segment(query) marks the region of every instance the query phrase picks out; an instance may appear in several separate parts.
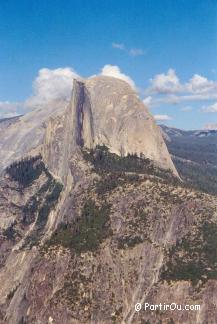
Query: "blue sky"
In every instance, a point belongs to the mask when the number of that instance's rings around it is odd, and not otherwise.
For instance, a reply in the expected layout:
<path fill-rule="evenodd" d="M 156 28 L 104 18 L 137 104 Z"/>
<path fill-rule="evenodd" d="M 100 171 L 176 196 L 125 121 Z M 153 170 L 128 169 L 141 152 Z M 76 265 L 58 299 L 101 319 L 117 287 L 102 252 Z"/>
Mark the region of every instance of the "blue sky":
<path fill-rule="evenodd" d="M 64 89 L 58 90 L 58 79 L 64 75 L 64 79 L 72 77 L 74 72 L 83 77 L 88 77 L 94 74 L 104 73 L 102 69 L 107 65 L 106 72 L 117 76 L 121 73 L 128 76 L 134 81 L 142 99 L 149 105 L 151 111 L 159 121 L 163 120 L 169 125 L 188 129 L 193 128 L 201 128 L 206 124 L 217 123 L 217 0 L 140 0 L 136 1 L 122 0 L 117 1 L 113 0 L 102 1 L 68 0 L 8 0 L 0 2 L 0 116 L 5 117 L 22 111 L 31 98 L 36 99 L 42 92 L 42 86 L 47 88 L 45 81 L 49 73 L 49 82 L 54 82 L 52 94 L 43 92 L 43 98 L 51 98 L 57 87 L 57 93 L 63 94 Z M 70 87 L 67 82 L 66 91 Z M 51 72 L 58 69 L 58 73 Z"/>

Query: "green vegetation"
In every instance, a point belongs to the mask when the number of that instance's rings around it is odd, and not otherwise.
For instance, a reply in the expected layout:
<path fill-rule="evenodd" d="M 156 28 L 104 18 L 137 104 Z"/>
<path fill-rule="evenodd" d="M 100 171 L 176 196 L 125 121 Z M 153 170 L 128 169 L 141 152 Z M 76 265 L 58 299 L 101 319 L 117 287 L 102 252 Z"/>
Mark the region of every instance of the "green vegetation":
<path fill-rule="evenodd" d="M 45 226 L 49 214 L 51 210 L 55 205 L 59 197 L 62 190 L 63 186 L 62 184 L 54 180 L 53 180 L 51 192 L 46 195 L 44 202 L 42 206 L 39 210 L 38 215 L 36 222 L 36 226 L 37 224 L 40 228 Z"/>
<path fill-rule="evenodd" d="M 36 244 L 39 240 L 43 230 L 47 222 L 48 216 L 51 210 L 55 205 L 59 197 L 63 187 L 64 186 L 53 178 L 53 177 L 45 166 L 40 155 L 33 157 L 24 159 L 18 162 L 15 162 L 6 169 L 7 172 L 13 180 L 18 182 L 21 189 L 31 185 L 34 180 L 38 179 L 42 172 L 46 175 L 47 179 L 46 181 L 32 197 L 25 204 L 22 209 L 23 215 L 22 222 L 22 226 L 29 225 L 35 221 L 35 225 L 33 231 L 26 237 L 24 246 Z M 12 226 L 3 233 L 7 238 L 11 240 L 15 240 L 16 232 Z"/>
<path fill-rule="evenodd" d="M 23 209 L 24 213 L 23 224 L 29 224 L 35 220 L 35 217 L 37 217 L 35 227 L 33 231 L 26 239 L 25 244 L 26 245 L 30 244 L 31 246 L 35 244 L 39 241 L 40 237 L 45 226 L 50 212 L 55 206 L 59 198 L 61 192 L 63 188 L 63 185 L 57 181 L 48 173 L 48 179 L 46 183 L 41 187 L 35 196 L 31 197 L 29 201 Z"/>
<path fill-rule="evenodd" d="M 88 150 L 83 150 L 84 158 L 94 166 L 94 170 L 101 175 L 106 175 L 109 173 L 113 173 L 113 176 L 109 176 L 106 186 L 110 189 L 109 187 L 113 188 L 119 184 L 115 178 L 121 174 L 123 176 L 124 173 L 130 173 L 145 174 L 154 175 L 167 180 L 174 183 L 178 182 L 178 179 L 168 170 L 161 169 L 154 165 L 152 161 L 148 159 L 141 155 L 139 158 L 136 154 L 131 155 L 129 154 L 126 156 L 119 156 L 116 154 L 109 152 L 109 149 L 104 145 L 102 146 L 98 146 L 94 149 Z M 135 175 L 134 176 L 134 180 L 136 180 Z"/>
<path fill-rule="evenodd" d="M 128 217 L 125 218 L 125 222 L 126 230 L 124 235 L 117 238 L 117 248 L 119 249 L 123 249 L 132 248 L 139 244 L 144 242 L 145 241 L 151 243 L 152 243 L 151 239 L 150 238 L 150 225 L 149 216 L 147 212 L 140 206 L 138 206 L 133 210 L 134 214 L 132 218 L 128 220 Z"/>
<path fill-rule="evenodd" d="M 132 248 L 138 244 L 142 243 L 143 241 L 141 237 L 140 236 L 136 236 L 132 237 L 130 236 L 126 236 L 128 237 L 119 238 L 118 241 L 118 249 L 121 249 Z"/>
<path fill-rule="evenodd" d="M 3 236 L 4 236 L 9 240 L 13 241 L 15 240 L 16 232 L 13 227 L 12 224 L 11 226 L 7 228 L 7 229 L 3 231 Z"/>
<path fill-rule="evenodd" d="M 56 182 L 53 178 L 49 172 L 45 167 L 44 170 L 45 174 L 46 172 L 47 180 L 41 187 L 37 192 L 36 194 L 31 197 L 30 198 L 27 202 L 23 208 L 23 223 L 25 224 L 29 224 L 33 222 L 34 221 L 36 212 L 39 210 L 40 206 L 41 203 L 46 193 L 46 192 L 51 191 L 53 187 L 55 187 Z"/>
<path fill-rule="evenodd" d="M 195 233 L 190 233 L 184 237 L 182 241 L 178 243 L 170 249 L 167 262 L 161 273 L 161 278 L 168 281 L 173 280 L 191 280 L 194 285 L 200 280 L 204 281 L 208 279 L 217 279 L 217 224 L 213 222 L 204 221 L 201 225 L 199 225 Z"/>
<path fill-rule="evenodd" d="M 171 140 L 167 142 L 167 144 L 170 154 L 174 157 L 173 161 L 181 177 L 186 183 L 192 187 L 213 195 L 217 195 L 217 132 L 215 131 L 211 132 L 210 130 L 208 137 L 207 134 L 203 134 L 204 136 L 197 136 L 195 131 L 188 131 L 178 130 L 179 136 L 173 135 L 173 131 L 169 131 L 168 134 Z"/>
<path fill-rule="evenodd" d="M 121 157 L 113 153 L 110 153 L 106 146 L 98 146 L 93 150 L 87 151 L 83 151 L 85 159 L 93 164 L 96 171 L 100 173 L 104 171 L 111 172 L 129 172 L 146 173 L 146 171 L 153 168 L 151 164 L 150 160 L 144 158 L 140 158 L 135 155 L 129 155 L 125 157 Z"/>
<path fill-rule="evenodd" d="M 172 136 L 170 133 L 169 135 L 173 141 L 168 141 L 167 144 L 170 152 L 175 156 L 177 156 L 186 160 L 190 160 L 196 162 L 200 164 L 204 164 L 217 165 L 217 135 L 209 136 L 199 137 L 195 135 L 195 134 L 191 132 L 183 131 L 182 136 Z"/>
<path fill-rule="evenodd" d="M 82 264 L 79 261 L 74 268 L 73 264 L 64 279 L 63 287 L 56 291 L 55 298 L 58 302 L 60 300 L 66 302 L 67 307 L 73 311 L 76 309 L 79 304 L 84 306 L 87 305 L 91 307 L 93 300 L 91 293 L 91 289 L 93 282 L 93 276 L 85 276 L 82 270 L 77 267 Z M 86 320 L 84 320 L 84 323 L 90 323 L 91 315 L 89 311 L 86 315 Z"/>
<path fill-rule="evenodd" d="M 81 216 L 73 225 L 61 225 L 57 231 L 53 235 L 50 240 L 47 244 L 48 246 L 57 245 L 61 245 L 65 247 L 73 250 L 78 253 L 88 251 L 95 251 L 99 246 L 105 238 L 106 239 L 111 233 L 109 226 L 109 221 L 110 205 L 105 204 L 100 207 L 97 206 L 93 200 L 89 199 L 84 205 Z"/>
<path fill-rule="evenodd" d="M 44 171 L 45 167 L 40 155 L 38 155 L 38 156 L 26 158 L 16 162 L 12 163 L 6 170 L 6 171 L 14 181 L 17 181 L 22 187 L 26 187 L 32 184 L 32 182 L 38 178 L 41 174 L 43 170 Z"/>
<path fill-rule="evenodd" d="M 207 193 L 214 195 L 217 195 L 217 168 L 216 166 L 194 163 L 190 162 L 186 162 L 175 159 L 174 158 L 174 163 L 177 169 L 177 170 L 184 181 L 193 188 L 195 188 Z"/>
<path fill-rule="evenodd" d="M 36 212 L 40 203 L 40 201 L 38 195 L 39 194 L 32 196 L 26 204 L 24 205 L 23 210 L 23 223 L 26 224 L 30 224 L 34 221 L 35 215 Z"/>
<path fill-rule="evenodd" d="M 119 172 L 115 173 L 109 173 L 106 175 L 102 175 L 102 176 L 101 180 L 97 182 L 96 187 L 96 193 L 100 195 L 105 194 L 111 191 L 117 187 L 122 185 L 126 183 L 132 183 L 137 182 L 141 179 L 140 178 L 137 174 L 126 174 L 123 172 Z"/>

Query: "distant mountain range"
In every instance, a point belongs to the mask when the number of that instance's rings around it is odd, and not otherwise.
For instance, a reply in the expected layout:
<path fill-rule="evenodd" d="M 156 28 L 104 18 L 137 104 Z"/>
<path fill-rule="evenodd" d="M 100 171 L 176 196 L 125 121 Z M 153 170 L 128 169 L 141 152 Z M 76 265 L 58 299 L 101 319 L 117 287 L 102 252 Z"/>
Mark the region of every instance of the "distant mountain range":
<path fill-rule="evenodd" d="M 161 125 L 162 132 L 163 136 L 167 143 L 168 150 L 172 156 L 175 165 L 181 177 L 188 182 L 202 190 L 212 194 L 217 194 L 217 130 L 211 129 L 186 131 Z"/>

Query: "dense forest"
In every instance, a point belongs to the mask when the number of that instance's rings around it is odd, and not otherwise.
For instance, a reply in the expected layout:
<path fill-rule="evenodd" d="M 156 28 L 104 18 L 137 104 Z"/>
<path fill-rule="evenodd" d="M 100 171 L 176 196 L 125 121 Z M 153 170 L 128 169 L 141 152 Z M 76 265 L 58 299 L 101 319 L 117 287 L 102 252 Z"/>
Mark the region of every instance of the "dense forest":
<path fill-rule="evenodd" d="M 146 174 L 155 175 L 164 178 L 169 178 L 174 180 L 174 177 L 171 171 L 159 168 L 150 159 L 146 158 L 142 155 L 138 156 L 135 154 L 129 154 L 126 156 L 119 156 L 115 153 L 111 153 L 108 148 L 104 145 L 98 145 L 95 149 L 87 150 L 83 150 L 83 154 L 85 159 L 91 163 L 94 167 L 95 171 L 101 174 L 105 174 L 110 172 L 114 173 L 129 173 Z"/>
<path fill-rule="evenodd" d="M 167 144 L 169 151 L 173 158 L 173 161 L 182 179 L 191 186 L 210 194 L 217 195 L 217 131 L 201 132 L 203 131 L 186 131 L 162 126 L 163 131 L 168 135 Z"/>
<path fill-rule="evenodd" d="M 28 157 L 24 158 L 21 160 L 13 162 L 11 165 L 6 168 L 6 171 L 13 180 L 19 182 L 20 186 L 26 187 L 32 184 L 33 181 L 38 178 L 45 169 L 45 167 L 41 157 L 41 155 L 38 155 L 34 157 Z"/>

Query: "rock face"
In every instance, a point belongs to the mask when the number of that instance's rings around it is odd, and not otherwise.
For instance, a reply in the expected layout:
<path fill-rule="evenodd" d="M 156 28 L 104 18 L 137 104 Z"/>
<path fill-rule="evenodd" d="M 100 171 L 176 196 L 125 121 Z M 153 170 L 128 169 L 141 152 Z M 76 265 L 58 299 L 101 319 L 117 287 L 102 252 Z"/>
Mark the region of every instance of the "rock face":
<path fill-rule="evenodd" d="M 151 116 L 131 88 L 122 81 L 107 77 L 97 77 L 81 82 L 75 81 L 70 103 L 53 103 L 54 108 L 40 109 L 13 121 L 0 123 L 1 133 L 0 219 L 0 324 L 52 324 L 149 323 L 215 323 L 217 316 L 216 306 L 217 302 L 217 270 L 217 241 L 217 198 L 192 189 L 180 182 L 160 133 Z M 142 310 L 136 313 L 134 305 L 139 302 L 143 304 L 176 303 L 180 305 L 200 305 L 200 311 L 176 311 L 156 312 Z M 127 153 L 142 153 L 148 160 Z"/>
<path fill-rule="evenodd" d="M 46 145 L 49 136 L 52 143 L 56 140 L 56 145 L 60 145 L 64 142 L 62 146 L 62 150 L 70 149 L 71 153 L 78 147 L 84 146 L 90 148 L 100 145 L 106 145 L 113 152 L 119 155 L 125 156 L 129 153 L 138 155 L 142 154 L 153 161 L 162 168 L 170 170 L 177 175 L 176 171 L 158 127 L 150 114 L 136 94 L 126 82 L 115 78 L 102 76 L 89 79 L 83 82 L 74 80 L 72 97 L 70 103 L 54 102 L 47 106 L 38 109 L 20 118 L 11 124 L 5 123 L 0 124 L 1 129 L 0 148 L 0 171 L 14 160 L 19 158 L 35 150 L 41 150 L 47 155 L 46 149 L 43 150 L 44 136 L 46 137 Z M 65 142 L 67 136 L 69 143 Z M 63 150 L 58 153 L 63 155 Z M 48 134 L 52 131 L 52 137 Z M 55 153 L 55 159 L 58 159 Z"/>
<path fill-rule="evenodd" d="M 77 106 L 76 111 L 79 115 L 76 123 L 78 126 L 80 121 L 80 129 L 77 135 L 77 143 L 82 144 L 89 148 L 99 145 L 105 145 L 110 148 L 110 151 L 122 156 L 129 154 L 142 154 L 146 157 L 156 162 L 158 166 L 167 169 L 171 169 L 174 173 L 176 172 L 158 127 L 155 123 L 151 115 L 132 88 L 124 81 L 110 77 L 101 76 L 89 79 L 83 84 L 76 82 L 75 88 L 79 94 L 80 98 L 77 103 L 73 99 L 72 104 Z"/>
<path fill-rule="evenodd" d="M 147 174 L 143 171 L 136 172 L 127 172 L 105 171 L 93 161 L 95 172 L 86 160 L 79 161 L 76 155 L 71 160 L 70 168 L 74 176 L 74 181 L 69 191 L 69 180 L 64 188 L 56 193 L 57 180 L 42 166 L 39 173 L 27 183 L 13 178 L 11 170 L 1 179 L 0 201 L 2 206 L 1 213 L 0 276 L 0 323 L 12 324 L 17 323 L 39 324 L 56 323 L 118 323 L 159 323 L 215 323 L 216 314 L 216 266 L 214 262 L 216 253 L 215 239 L 217 232 L 216 216 L 217 212 L 217 198 L 184 187 L 174 178 L 161 177 Z M 200 305 L 200 311 L 174 311 L 158 312 L 144 311 L 145 302 L 151 304 L 176 303 L 180 305 Z M 135 312 L 135 305 L 138 301 L 144 306 L 140 312 Z M 39 157 L 33 164 L 41 162 Z M 112 154 L 109 163 L 115 158 Z M 122 166 L 123 160 L 118 160 Z"/>
<path fill-rule="evenodd" d="M 65 102 L 52 102 L 48 105 L 42 106 L 35 110 L 26 114 L 26 115 L 17 118 L 10 119 L 10 123 L 8 120 L 3 120 L 0 124 L 0 172 L 11 163 L 15 160 L 19 159 L 28 154 L 35 151 L 33 150 L 39 151 L 41 145 L 43 141 L 44 136 L 48 121 L 53 117 L 53 118 L 63 114 L 65 110 L 67 103 Z"/>

